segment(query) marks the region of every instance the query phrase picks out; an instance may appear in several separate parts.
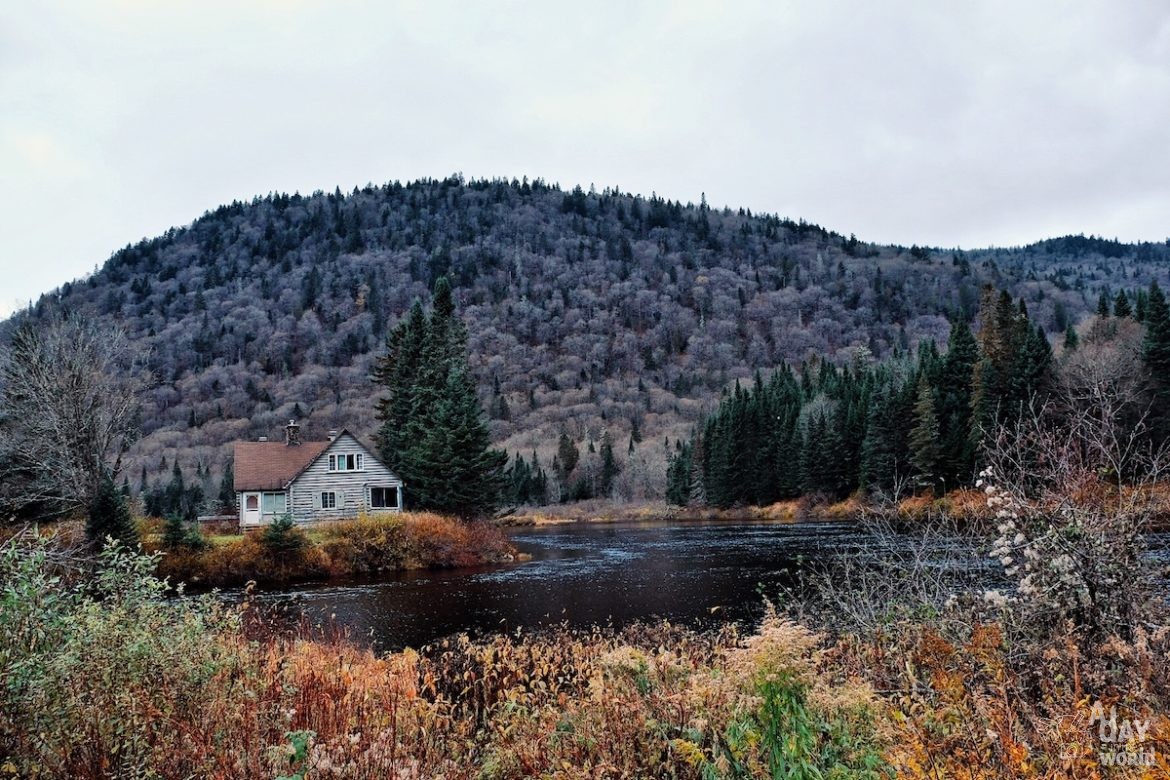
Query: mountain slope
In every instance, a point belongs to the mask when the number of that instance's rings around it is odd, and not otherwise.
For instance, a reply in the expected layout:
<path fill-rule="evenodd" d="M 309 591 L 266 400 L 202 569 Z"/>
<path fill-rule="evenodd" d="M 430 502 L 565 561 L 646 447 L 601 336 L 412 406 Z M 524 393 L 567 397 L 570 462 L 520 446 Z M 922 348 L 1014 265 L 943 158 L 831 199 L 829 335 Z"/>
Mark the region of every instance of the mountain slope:
<path fill-rule="evenodd" d="M 137 488 L 141 464 L 152 478 L 177 456 L 204 474 L 218 471 L 230 440 L 274 434 L 289 417 L 303 419 L 310 437 L 343 425 L 360 433 L 373 431 L 370 366 L 388 328 L 443 274 L 450 275 L 470 337 L 471 357 L 496 441 L 514 451 L 540 450 L 548 458 L 562 430 L 581 441 L 609 430 L 622 449 L 634 422 L 649 440 L 640 449 L 662 451 L 662 437 L 681 437 L 730 381 L 778 364 L 823 355 L 834 360 L 866 359 L 928 339 L 946 340 L 949 316 L 972 317 L 981 285 L 992 283 L 1026 299 L 1033 319 L 1055 335 L 1093 309 L 1102 290 L 1134 289 L 1167 274 L 1167 244 L 1128 245 L 1094 238 L 1066 237 L 1022 248 L 959 252 L 869 245 L 802 222 L 616 193 L 566 192 L 539 182 L 473 181 L 451 178 L 307 196 L 274 195 L 218 208 L 189 225 L 119 251 L 95 274 L 47 295 L 3 328 L 57 306 L 119 321 L 150 351 L 150 365 L 159 382 L 150 397 L 130 479 Z M 647 485 L 658 479 L 663 457 L 647 454 L 641 463 Z"/>

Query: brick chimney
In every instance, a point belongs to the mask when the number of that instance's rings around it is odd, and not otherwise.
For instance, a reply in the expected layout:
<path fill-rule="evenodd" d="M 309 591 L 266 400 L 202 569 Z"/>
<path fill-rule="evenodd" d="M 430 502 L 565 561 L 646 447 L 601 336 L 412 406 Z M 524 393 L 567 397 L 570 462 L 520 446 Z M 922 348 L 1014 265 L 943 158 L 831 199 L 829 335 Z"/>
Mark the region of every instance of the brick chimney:
<path fill-rule="evenodd" d="M 289 446 L 296 446 L 300 444 L 300 427 L 295 420 L 290 420 L 288 424 L 285 428 L 285 443 Z"/>

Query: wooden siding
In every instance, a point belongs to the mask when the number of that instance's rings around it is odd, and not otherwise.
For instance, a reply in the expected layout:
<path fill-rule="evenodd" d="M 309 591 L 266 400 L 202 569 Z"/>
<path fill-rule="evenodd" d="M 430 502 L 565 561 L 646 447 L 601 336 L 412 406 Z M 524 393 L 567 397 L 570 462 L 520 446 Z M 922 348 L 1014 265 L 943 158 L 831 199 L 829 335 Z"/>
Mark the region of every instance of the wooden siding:
<path fill-rule="evenodd" d="M 303 472 L 289 485 L 290 509 L 294 521 L 299 523 L 352 517 L 363 511 L 369 511 L 369 489 L 373 487 L 400 488 L 402 481 L 350 434 L 343 433 Z M 329 472 L 329 455 L 359 454 L 363 455 L 363 469 L 359 471 Z M 320 505 L 321 492 L 336 492 L 337 504 L 334 509 L 322 509 Z M 396 509 L 374 511 L 401 511 L 401 503 Z"/>

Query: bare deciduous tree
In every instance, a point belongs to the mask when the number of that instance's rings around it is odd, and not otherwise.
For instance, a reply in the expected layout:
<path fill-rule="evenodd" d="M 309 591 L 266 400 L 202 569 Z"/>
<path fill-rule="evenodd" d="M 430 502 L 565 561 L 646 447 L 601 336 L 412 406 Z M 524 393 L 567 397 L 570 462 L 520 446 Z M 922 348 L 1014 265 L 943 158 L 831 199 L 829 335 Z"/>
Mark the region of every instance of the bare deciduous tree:
<path fill-rule="evenodd" d="M 123 456 L 135 436 L 140 398 L 150 381 L 139 354 L 123 330 L 64 315 L 34 326 L 28 324 L 14 334 L 10 344 L 0 352 L 0 463 L 5 464 L 0 480 L 0 498 L 7 512 L 43 516 L 71 513 L 89 504 L 104 477 L 118 475 Z"/>

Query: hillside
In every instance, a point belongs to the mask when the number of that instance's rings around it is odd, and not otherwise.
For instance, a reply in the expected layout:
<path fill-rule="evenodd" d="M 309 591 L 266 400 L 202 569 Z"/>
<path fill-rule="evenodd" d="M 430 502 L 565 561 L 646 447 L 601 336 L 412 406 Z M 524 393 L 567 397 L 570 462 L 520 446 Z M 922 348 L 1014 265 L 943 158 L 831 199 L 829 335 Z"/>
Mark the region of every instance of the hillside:
<path fill-rule="evenodd" d="M 1030 315 L 1054 337 L 1094 309 L 1101 291 L 1131 290 L 1167 276 L 1170 247 L 1067 236 L 1020 248 L 961 251 L 871 245 L 803 222 L 617 192 L 567 191 L 538 182 L 449 178 L 306 196 L 280 194 L 220 207 L 189 225 L 117 251 L 97 273 L 44 296 L 32 309 L 0 325 L 0 332 L 57 306 L 120 322 L 147 349 L 158 384 L 151 393 L 129 475 L 136 489 L 144 467 L 150 480 L 164 475 L 177 454 L 187 473 L 217 474 L 233 439 L 278 434 L 283 420 L 300 418 L 309 438 L 339 426 L 369 434 L 376 390 L 367 377 L 387 331 L 440 274 L 451 276 L 495 441 L 512 451 L 551 453 L 562 430 L 582 442 L 609 430 L 624 457 L 633 424 L 644 438 L 620 488 L 629 495 L 660 491 L 664 464 L 662 440 L 682 436 L 732 380 L 782 363 L 823 355 L 835 361 L 875 358 L 926 339 L 946 340 L 949 317 L 973 317 L 982 284 L 993 283 L 1026 300 Z"/>

